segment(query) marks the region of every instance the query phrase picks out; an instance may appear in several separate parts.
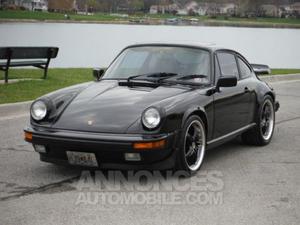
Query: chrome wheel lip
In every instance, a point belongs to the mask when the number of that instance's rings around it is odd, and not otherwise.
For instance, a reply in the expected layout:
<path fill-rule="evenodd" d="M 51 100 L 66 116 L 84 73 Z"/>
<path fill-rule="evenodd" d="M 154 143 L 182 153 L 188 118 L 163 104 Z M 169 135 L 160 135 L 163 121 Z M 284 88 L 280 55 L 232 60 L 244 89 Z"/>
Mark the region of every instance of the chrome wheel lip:
<path fill-rule="evenodd" d="M 203 126 L 201 122 L 197 120 L 194 120 L 188 127 L 185 134 L 184 141 L 184 155 L 186 164 L 191 171 L 197 171 L 200 167 L 203 161 L 204 157 L 206 144 L 206 140 L 205 131 Z M 200 147 L 195 150 L 197 151 L 196 154 L 197 154 L 195 162 L 191 165 L 188 163 L 187 158 L 187 152 L 186 150 L 187 140 L 189 133 L 190 128 L 195 125 L 198 126 L 200 129 L 201 135 L 201 139 L 199 140 L 201 144 L 201 148 L 200 146 L 197 147 Z M 196 143 L 192 143 L 193 148 L 195 144 Z"/>
<path fill-rule="evenodd" d="M 272 104 L 271 100 L 267 99 L 264 103 L 262 109 L 262 111 L 260 117 L 260 129 L 262 136 L 262 138 L 266 141 L 268 141 L 272 136 L 274 128 L 275 119 L 275 115 L 273 103 Z M 262 116 L 266 116 L 266 106 L 268 106 L 270 111 L 268 116 L 266 117 L 268 118 L 266 118 Z M 263 130 L 264 128 L 268 130 L 264 131 Z"/>

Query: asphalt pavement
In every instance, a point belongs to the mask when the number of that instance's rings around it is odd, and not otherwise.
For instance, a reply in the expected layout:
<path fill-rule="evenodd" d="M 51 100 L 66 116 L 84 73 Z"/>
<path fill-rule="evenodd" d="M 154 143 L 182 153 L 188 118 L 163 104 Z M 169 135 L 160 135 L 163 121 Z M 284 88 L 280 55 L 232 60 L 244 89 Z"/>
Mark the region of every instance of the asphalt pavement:
<path fill-rule="evenodd" d="M 26 224 L 30 225 L 51 224 L 128 224 L 132 225 L 165 224 L 224 224 L 251 225 L 255 224 L 274 225 L 300 225 L 300 81 L 272 83 L 277 93 L 281 107 L 276 116 L 276 126 L 272 142 L 267 146 L 263 147 L 245 146 L 239 140 L 235 140 L 222 146 L 207 152 L 205 161 L 199 174 L 216 173 L 219 184 L 218 193 L 221 193 L 221 197 L 217 202 L 205 201 L 183 201 L 175 202 L 170 200 L 154 204 L 147 202 L 130 201 L 125 204 L 107 201 L 88 201 L 86 197 L 90 188 L 82 189 L 80 185 L 85 184 L 91 185 L 88 181 L 82 183 L 83 177 L 93 179 L 94 172 L 88 176 L 89 172 L 74 168 L 58 166 L 40 162 L 38 154 L 34 152 L 32 146 L 23 141 L 23 129 L 29 120 L 28 112 L 22 111 L 9 115 L 0 116 L 0 224 L 9 225 Z M 140 182 L 132 181 L 121 186 L 117 191 L 113 192 L 108 187 L 100 190 L 99 186 L 94 187 L 93 192 L 105 196 L 115 192 L 115 199 L 122 199 L 121 193 L 129 193 L 127 186 Z M 188 184 L 186 190 L 174 190 L 186 198 L 190 192 L 200 193 L 191 188 L 201 181 L 201 176 L 194 177 L 182 180 L 181 184 Z M 154 192 L 151 188 L 147 191 L 159 195 L 160 191 Z M 214 194 L 216 190 L 208 188 L 208 192 Z M 162 181 L 168 184 L 172 183 L 172 179 Z M 131 192 L 135 194 L 140 191 L 134 188 Z M 208 186 L 206 179 L 203 184 Z"/>

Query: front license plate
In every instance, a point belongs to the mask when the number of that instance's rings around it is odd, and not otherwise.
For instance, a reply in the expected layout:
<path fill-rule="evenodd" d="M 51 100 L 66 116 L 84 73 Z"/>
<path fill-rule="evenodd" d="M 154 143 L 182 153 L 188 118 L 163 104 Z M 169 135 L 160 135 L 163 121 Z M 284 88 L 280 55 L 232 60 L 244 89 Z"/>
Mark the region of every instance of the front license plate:
<path fill-rule="evenodd" d="M 68 162 L 73 165 L 85 166 L 94 167 L 98 167 L 98 165 L 96 157 L 94 153 L 77 152 L 67 151 Z"/>

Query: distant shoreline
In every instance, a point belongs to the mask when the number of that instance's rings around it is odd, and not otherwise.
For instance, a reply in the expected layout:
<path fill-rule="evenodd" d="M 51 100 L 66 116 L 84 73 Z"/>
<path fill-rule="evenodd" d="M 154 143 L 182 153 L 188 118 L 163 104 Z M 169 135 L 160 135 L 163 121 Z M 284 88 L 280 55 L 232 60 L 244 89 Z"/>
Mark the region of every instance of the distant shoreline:
<path fill-rule="evenodd" d="M 124 25 L 157 25 L 164 26 L 162 25 L 169 26 L 196 26 L 194 27 L 203 26 L 225 27 L 229 27 L 262 28 L 276 28 L 280 29 L 284 28 L 289 29 L 300 29 L 300 24 L 278 23 L 259 22 L 245 21 L 226 21 L 208 20 L 200 21 L 196 24 L 175 24 L 167 23 L 162 20 L 153 19 L 145 22 L 133 22 L 126 20 L 108 20 L 104 21 L 98 20 L 71 20 L 49 19 L 42 20 L 36 19 L 10 19 L 0 18 L 0 24 L 9 23 L 59 23 L 82 24 L 101 24 Z"/>

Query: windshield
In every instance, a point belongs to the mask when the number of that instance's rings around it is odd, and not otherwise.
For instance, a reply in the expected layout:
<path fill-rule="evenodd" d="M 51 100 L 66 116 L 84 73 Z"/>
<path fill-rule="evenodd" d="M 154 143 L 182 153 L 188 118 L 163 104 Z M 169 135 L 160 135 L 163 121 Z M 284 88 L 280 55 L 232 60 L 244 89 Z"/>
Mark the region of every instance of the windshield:
<path fill-rule="evenodd" d="M 199 49 L 180 47 L 158 46 L 149 46 L 145 47 L 134 47 L 124 50 L 108 69 L 102 79 L 127 79 L 133 76 L 137 76 L 145 74 L 158 74 L 162 73 L 171 74 L 177 74 L 177 76 L 168 79 L 179 79 L 185 76 L 190 76 L 184 80 L 188 82 L 210 83 L 210 54 L 208 51 Z M 201 75 L 199 76 L 191 76 L 189 75 Z"/>

